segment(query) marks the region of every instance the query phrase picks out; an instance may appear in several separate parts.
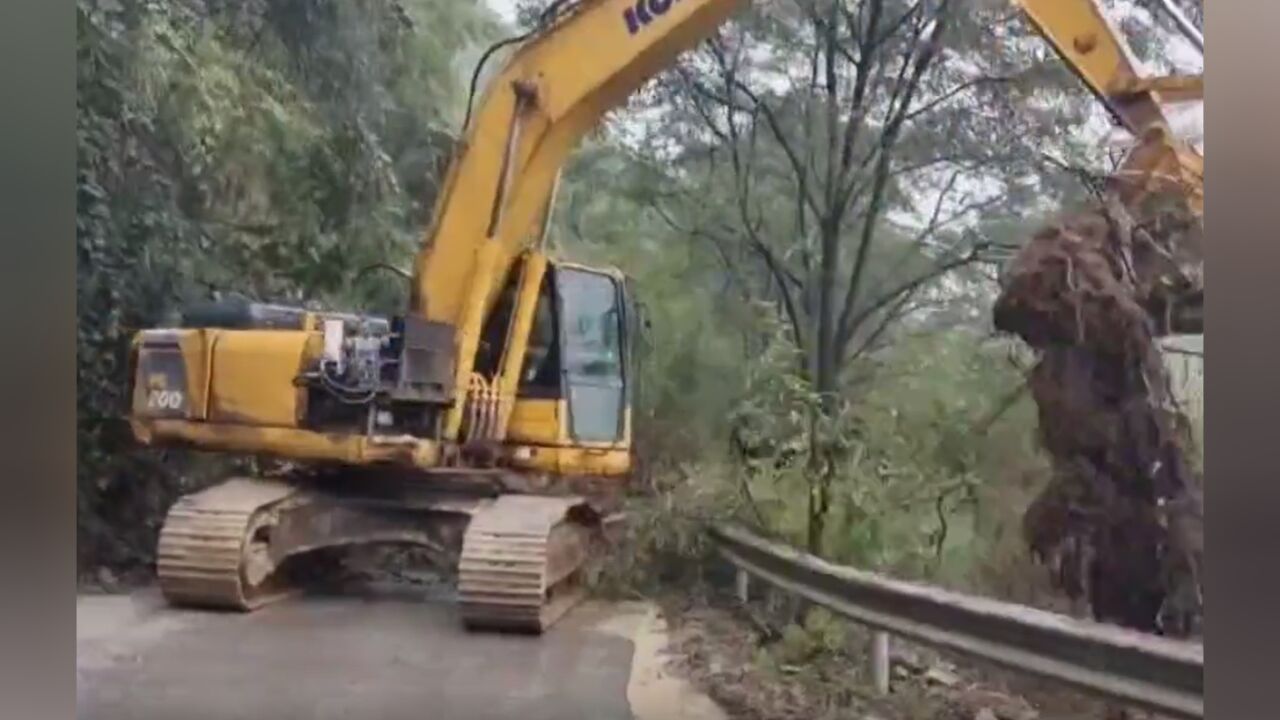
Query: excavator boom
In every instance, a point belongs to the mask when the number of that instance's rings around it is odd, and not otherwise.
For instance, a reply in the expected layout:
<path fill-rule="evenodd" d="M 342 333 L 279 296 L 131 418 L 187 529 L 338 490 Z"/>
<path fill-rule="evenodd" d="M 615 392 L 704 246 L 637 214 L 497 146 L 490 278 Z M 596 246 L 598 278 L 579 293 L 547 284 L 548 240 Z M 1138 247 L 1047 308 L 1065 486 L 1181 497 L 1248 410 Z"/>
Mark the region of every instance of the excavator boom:
<path fill-rule="evenodd" d="M 1186 197 L 1192 209 L 1198 214 L 1203 212 L 1203 156 L 1187 143 L 1174 136 L 1164 104 L 1203 99 L 1203 77 L 1199 75 L 1152 77 L 1144 75 L 1138 62 L 1121 35 L 1103 12 L 1097 0 L 1013 0 L 1031 24 L 1052 46 L 1065 63 L 1086 85 L 1117 121 L 1134 137 L 1136 142 L 1112 180 L 1126 204 L 1136 203 L 1145 194 L 1159 190 L 1172 190 Z M 1176 21 L 1185 22 L 1181 15 L 1174 14 Z"/>
<path fill-rule="evenodd" d="M 505 278 L 522 250 L 532 245 L 550 209 L 553 188 L 568 154 L 608 111 L 620 105 L 646 81 L 675 61 L 678 55 L 712 34 L 744 0 L 581 0 L 544 15 L 546 25 L 521 45 L 487 87 L 448 173 L 432 225 L 417 260 L 411 311 L 430 321 L 450 324 L 458 328 L 457 387 L 466 387 L 482 322 L 494 305 Z M 446 435 L 457 427 L 456 415 Z"/>

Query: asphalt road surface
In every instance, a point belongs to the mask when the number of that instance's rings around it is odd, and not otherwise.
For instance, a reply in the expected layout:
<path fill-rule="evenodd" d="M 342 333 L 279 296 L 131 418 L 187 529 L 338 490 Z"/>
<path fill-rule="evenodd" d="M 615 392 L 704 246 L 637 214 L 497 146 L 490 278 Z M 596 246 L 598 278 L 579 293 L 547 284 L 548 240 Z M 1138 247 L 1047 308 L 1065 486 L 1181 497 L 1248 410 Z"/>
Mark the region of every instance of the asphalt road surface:
<path fill-rule="evenodd" d="M 81 595 L 77 601 L 77 716 L 89 720 L 287 720 L 291 719 L 536 720 L 718 720 L 724 717 L 712 702 L 663 670 L 664 626 L 651 607 L 639 604 L 612 605 L 590 602 L 579 606 L 542 637 L 470 633 L 460 627 L 450 603 L 398 588 L 383 588 L 356 595 L 299 597 L 247 614 L 169 609 L 154 589 L 127 595 Z"/>

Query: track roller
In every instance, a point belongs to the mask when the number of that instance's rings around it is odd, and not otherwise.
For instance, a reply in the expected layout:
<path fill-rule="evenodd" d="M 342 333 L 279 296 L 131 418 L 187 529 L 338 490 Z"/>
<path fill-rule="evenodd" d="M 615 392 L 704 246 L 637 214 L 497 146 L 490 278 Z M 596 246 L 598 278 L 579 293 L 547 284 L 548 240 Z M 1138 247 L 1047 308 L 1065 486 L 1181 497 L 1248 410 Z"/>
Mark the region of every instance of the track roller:
<path fill-rule="evenodd" d="M 494 500 L 493 504 L 475 513 L 464 537 L 458 575 L 458 598 L 462 620 L 468 628 L 542 633 L 584 597 L 579 573 L 589 559 L 598 524 L 593 511 L 579 499 L 526 495 L 505 495 Z"/>
<path fill-rule="evenodd" d="M 160 586 L 165 597 L 172 604 L 248 611 L 287 595 L 290 589 L 283 581 L 268 550 L 275 514 L 302 491 L 292 484 L 269 480 L 235 478 L 201 492 L 181 497 L 169 512 L 159 538 L 157 572 Z"/>

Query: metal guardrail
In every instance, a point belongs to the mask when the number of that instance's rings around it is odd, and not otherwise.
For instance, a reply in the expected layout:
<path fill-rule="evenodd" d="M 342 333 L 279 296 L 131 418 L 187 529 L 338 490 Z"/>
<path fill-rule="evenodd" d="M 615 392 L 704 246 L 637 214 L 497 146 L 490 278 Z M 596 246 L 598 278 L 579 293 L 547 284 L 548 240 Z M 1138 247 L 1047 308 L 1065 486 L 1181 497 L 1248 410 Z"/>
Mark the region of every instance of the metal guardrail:
<path fill-rule="evenodd" d="M 882 668 L 876 672 L 887 688 L 887 632 L 941 649 L 957 652 L 1072 685 L 1079 689 L 1173 717 L 1203 719 L 1203 645 L 1157 637 L 1011 603 L 957 593 L 833 564 L 733 526 L 718 526 L 711 533 L 720 553 L 739 570 L 739 594 L 745 599 L 747 573 L 807 599 L 835 613 L 879 631 L 873 649 Z"/>

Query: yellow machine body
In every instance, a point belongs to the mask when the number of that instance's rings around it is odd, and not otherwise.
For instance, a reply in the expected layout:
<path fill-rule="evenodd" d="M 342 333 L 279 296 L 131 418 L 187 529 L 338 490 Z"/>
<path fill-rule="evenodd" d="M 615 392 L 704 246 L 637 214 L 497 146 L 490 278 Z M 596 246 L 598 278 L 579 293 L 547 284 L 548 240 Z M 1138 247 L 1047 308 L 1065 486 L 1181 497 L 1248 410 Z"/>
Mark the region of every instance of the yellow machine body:
<path fill-rule="evenodd" d="M 299 378 L 321 361 L 324 341 L 323 315 L 305 317 L 306 330 L 182 328 L 143 331 L 136 337 L 132 423 L 136 437 L 148 443 L 180 443 L 208 449 L 357 464 L 391 462 L 426 469 L 440 466 L 446 454 L 440 451 L 455 444 L 436 437 L 338 432 L 308 424 L 311 397 Z M 488 394 L 472 393 L 468 404 L 474 409 L 487 402 L 497 414 L 505 401 L 509 406 L 500 457 L 503 466 L 551 474 L 621 476 L 630 470 L 631 411 L 629 403 L 620 404 L 618 431 L 609 439 L 583 440 L 573 431 L 571 402 L 556 386 L 537 388 L 517 382 Z M 519 289 L 513 314 L 531 323 L 540 295 Z M 605 279 L 622 289 L 621 275 L 568 265 L 577 272 Z M 497 376 L 518 378 L 517 372 Z"/>

